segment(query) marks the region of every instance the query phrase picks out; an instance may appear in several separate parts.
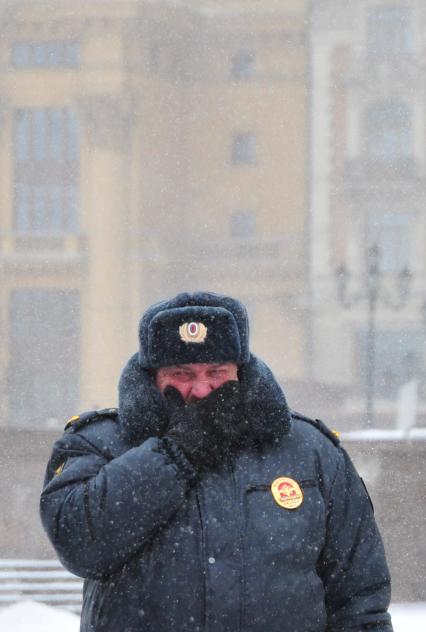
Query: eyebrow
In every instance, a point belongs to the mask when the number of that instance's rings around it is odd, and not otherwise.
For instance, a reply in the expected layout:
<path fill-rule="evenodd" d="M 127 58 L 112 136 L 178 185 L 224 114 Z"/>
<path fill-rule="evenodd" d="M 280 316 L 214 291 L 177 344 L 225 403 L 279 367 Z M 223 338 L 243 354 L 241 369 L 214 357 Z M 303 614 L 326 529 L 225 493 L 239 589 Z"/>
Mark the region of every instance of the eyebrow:
<path fill-rule="evenodd" d="M 178 369 L 187 371 L 191 371 L 192 367 L 189 365 L 181 364 L 183 365 L 175 365 L 169 368 L 173 370 L 174 370 Z M 229 363 L 224 362 L 222 363 L 211 363 L 213 368 L 219 368 L 224 367 Z"/>

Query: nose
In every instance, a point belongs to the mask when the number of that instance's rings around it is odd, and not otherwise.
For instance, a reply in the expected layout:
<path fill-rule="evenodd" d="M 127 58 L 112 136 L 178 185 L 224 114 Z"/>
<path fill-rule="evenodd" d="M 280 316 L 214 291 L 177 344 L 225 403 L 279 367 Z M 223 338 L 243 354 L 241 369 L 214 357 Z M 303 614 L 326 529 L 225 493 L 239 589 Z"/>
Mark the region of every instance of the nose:
<path fill-rule="evenodd" d="M 192 385 L 191 392 L 191 397 L 198 399 L 202 399 L 208 396 L 212 392 L 213 388 L 207 380 L 195 380 Z"/>

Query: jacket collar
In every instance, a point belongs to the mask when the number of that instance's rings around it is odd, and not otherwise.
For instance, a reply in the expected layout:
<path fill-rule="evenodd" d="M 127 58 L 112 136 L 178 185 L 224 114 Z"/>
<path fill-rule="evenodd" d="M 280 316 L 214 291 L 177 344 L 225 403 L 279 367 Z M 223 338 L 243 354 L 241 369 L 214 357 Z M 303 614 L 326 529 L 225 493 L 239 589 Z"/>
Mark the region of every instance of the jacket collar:
<path fill-rule="evenodd" d="M 138 445 L 150 437 L 163 435 L 168 429 L 168 416 L 165 399 L 156 387 L 151 371 L 141 368 L 137 353 L 132 356 L 123 370 L 119 383 L 119 422 L 126 439 L 133 445 Z M 252 442 L 260 446 L 278 441 L 281 437 L 289 432 L 291 424 L 291 414 L 284 394 L 270 370 L 262 361 L 251 354 L 249 363 L 243 365 L 238 371 L 249 424 Z"/>

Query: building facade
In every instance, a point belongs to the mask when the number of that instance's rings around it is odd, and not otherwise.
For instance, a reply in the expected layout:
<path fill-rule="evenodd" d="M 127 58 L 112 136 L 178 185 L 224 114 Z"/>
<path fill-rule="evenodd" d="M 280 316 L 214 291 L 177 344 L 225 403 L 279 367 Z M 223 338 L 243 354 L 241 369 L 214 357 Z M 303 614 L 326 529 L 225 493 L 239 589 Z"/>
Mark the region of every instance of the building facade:
<path fill-rule="evenodd" d="M 426 190 L 424 84 L 421 78 L 426 13 L 423 4 L 415 1 L 383 2 L 371 0 L 354 3 L 327 1 L 311 5 L 312 150 L 311 171 L 311 272 L 312 350 L 314 378 L 327 382 L 330 403 L 338 402 L 336 413 L 352 427 L 360 421 L 389 428 L 425 422 L 425 335 L 426 261 L 425 252 L 426 218 L 424 203 Z M 417 417 L 398 414 L 398 402 L 405 402 L 404 411 L 417 406 Z"/>
<path fill-rule="evenodd" d="M 414 375 L 421 384 L 424 366 L 421 307 L 425 289 L 425 215 L 423 207 L 425 129 L 421 64 L 425 14 L 420 2 L 261 0 L 92 0 L 56 3 L 0 0 L 0 194 L 0 440 L 5 448 L 0 467 L 0 547 L 7 558 L 50 557 L 54 554 L 38 523 L 38 499 L 45 463 L 66 418 L 85 409 L 116 405 L 116 385 L 122 365 L 136 349 L 138 316 L 150 303 L 183 290 L 209 289 L 237 296 L 248 305 L 252 324 L 252 348 L 272 366 L 284 385 L 292 407 L 336 423 L 336 428 L 359 427 L 364 414 L 365 380 L 366 303 L 359 300 L 346 310 L 339 300 L 335 270 L 345 261 L 354 276 L 347 293 L 353 298 L 365 288 L 365 253 L 371 243 L 380 246 L 383 281 L 394 302 L 398 272 L 408 265 L 414 275 L 406 306 L 396 311 L 381 302 L 376 311 L 376 422 L 391 427 L 395 417 L 395 398 L 387 396 Z M 349 445 L 371 489 L 390 554 L 397 600 L 425 599 L 420 573 L 408 578 L 412 568 L 420 568 L 424 546 L 414 536 L 422 533 L 421 475 L 425 443 L 407 436 L 403 441 Z M 402 564 L 399 529 L 409 536 Z M 412 491 L 408 509 L 398 501 L 408 486 Z M 390 489 L 386 474 L 393 463 L 395 483 Z"/>
<path fill-rule="evenodd" d="M 0 367 L 0 425 L 18 427 L 61 427 L 66 418 L 82 409 L 114 405 L 119 372 L 126 358 L 137 348 L 137 324 L 141 311 L 153 301 L 182 290 L 207 288 L 237 295 L 248 304 L 254 320 L 254 347 L 267 358 L 279 373 L 293 379 L 303 374 L 305 312 L 298 295 L 305 279 L 306 239 L 307 67 L 305 9 L 304 2 L 194 2 L 105 1 L 75 2 L 72 9 L 59 2 L 52 15 L 51 3 L 0 2 L 0 22 L 3 34 L 0 46 L 2 195 L 0 249 L 1 336 Z"/>

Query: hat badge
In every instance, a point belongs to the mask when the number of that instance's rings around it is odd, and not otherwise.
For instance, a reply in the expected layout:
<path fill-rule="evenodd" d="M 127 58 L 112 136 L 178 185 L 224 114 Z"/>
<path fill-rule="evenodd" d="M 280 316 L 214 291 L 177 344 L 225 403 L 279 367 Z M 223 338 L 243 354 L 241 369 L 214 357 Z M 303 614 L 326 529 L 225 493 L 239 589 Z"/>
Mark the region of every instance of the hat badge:
<path fill-rule="evenodd" d="M 207 328 L 204 324 L 200 322 L 196 322 L 195 321 L 183 323 L 179 328 L 179 333 L 181 340 L 187 343 L 203 343 L 207 336 Z"/>

